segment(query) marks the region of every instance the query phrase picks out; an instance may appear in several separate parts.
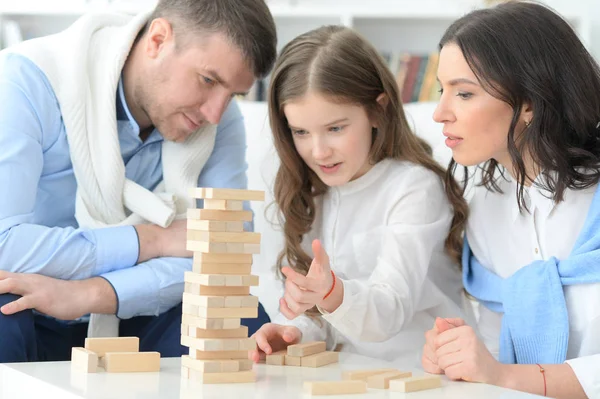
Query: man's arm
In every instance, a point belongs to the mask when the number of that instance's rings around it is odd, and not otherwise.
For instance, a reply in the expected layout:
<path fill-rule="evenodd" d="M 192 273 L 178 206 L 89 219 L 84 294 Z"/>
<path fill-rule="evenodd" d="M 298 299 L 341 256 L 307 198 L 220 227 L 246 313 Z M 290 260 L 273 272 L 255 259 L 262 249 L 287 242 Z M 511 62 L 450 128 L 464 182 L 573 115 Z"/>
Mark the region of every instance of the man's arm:
<path fill-rule="evenodd" d="M 134 228 L 130 226 L 95 230 L 83 230 L 70 227 L 49 227 L 38 224 L 35 212 L 36 200 L 49 194 L 39 191 L 39 184 L 42 176 L 49 178 L 47 166 L 65 161 L 69 156 L 62 126 L 60 110 L 55 96 L 45 76 L 32 62 L 21 56 L 12 54 L 3 56 L 0 60 L 0 103 L 4 105 L 0 117 L 0 185 L 3 191 L 0 197 L 0 270 L 29 273 L 37 273 L 61 279 L 83 279 L 135 264 L 138 256 L 138 240 Z M 68 166 L 62 173 L 69 173 Z M 64 199 L 74 202 L 74 198 Z M 51 213 L 52 209 L 45 211 Z"/>
<path fill-rule="evenodd" d="M 121 318 L 129 318 L 142 315 L 158 315 L 179 304 L 182 299 L 184 272 L 191 270 L 192 259 L 172 258 L 156 258 L 140 264 L 132 268 L 110 272 L 102 275 L 114 287 L 118 301 L 118 308 L 117 315 Z M 198 186 L 211 187 L 247 189 L 246 139 L 242 116 L 236 103 L 232 102 L 226 111 L 218 127 L 214 149 L 199 177 Z"/>

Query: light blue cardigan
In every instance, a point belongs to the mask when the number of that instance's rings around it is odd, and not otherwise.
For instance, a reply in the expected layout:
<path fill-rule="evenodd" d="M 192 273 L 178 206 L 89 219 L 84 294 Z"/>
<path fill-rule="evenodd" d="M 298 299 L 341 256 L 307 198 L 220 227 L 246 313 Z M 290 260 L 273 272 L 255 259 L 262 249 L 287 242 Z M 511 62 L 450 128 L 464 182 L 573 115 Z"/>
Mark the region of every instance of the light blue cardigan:
<path fill-rule="evenodd" d="M 510 277 L 503 279 L 481 265 L 473 255 L 465 237 L 462 259 L 463 273 L 463 282 L 466 290 L 488 308 L 503 314 L 500 342 L 500 362 L 505 363 L 532 364 L 556 364 L 566 361 L 569 333 L 569 319 L 562 285 L 588 284 L 600 282 L 600 189 L 597 189 L 593 199 L 583 228 L 568 259 L 558 260 L 553 257 L 545 261 L 535 261 L 517 271 Z"/>

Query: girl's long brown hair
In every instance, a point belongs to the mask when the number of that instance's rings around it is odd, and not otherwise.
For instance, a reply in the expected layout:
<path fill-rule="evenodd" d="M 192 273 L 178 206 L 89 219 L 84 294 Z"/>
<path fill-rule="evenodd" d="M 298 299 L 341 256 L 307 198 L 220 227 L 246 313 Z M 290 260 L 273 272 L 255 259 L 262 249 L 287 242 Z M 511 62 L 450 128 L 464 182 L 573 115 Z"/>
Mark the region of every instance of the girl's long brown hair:
<path fill-rule="evenodd" d="M 274 145 L 281 161 L 274 185 L 274 195 L 285 237 L 285 246 L 277 260 L 278 271 L 285 263 L 304 275 L 308 272 L 312 259 L 301 247 L 303 236 L 310 231 L 315 218 L 315 197 L 326 193 L 327 187 L 303 161 L 297 153 L 283 108 L 286 103 L 301 97 L 311 90 L 321 94 L 337 102 L 361 105 L 378 128 L 374 133 L 369 160 L 374 164 L 387 158 L 409 161 L 421 165 L 434 172 L 445 182 L 447 196 L 455 211 L 450 231 L 445 244 L 446 251 L 459 265 L 462 248 L 462 236 L 468 211 L 461 189 L 452 176 L 446 176 L 444 169 L 433 160 L 430 146 L 411 131 L 404 114 L 396 81 L 377 51 L 363 38 L 353 30 L 340 26 L 324 26 L 297 37 L 284 47 L 276 63 L 272 76 L 268 96 L 270 123 L 274 138 Z M 376 100 L 383 92 L 387 98 L 385 105 L 380 105 Z"/>

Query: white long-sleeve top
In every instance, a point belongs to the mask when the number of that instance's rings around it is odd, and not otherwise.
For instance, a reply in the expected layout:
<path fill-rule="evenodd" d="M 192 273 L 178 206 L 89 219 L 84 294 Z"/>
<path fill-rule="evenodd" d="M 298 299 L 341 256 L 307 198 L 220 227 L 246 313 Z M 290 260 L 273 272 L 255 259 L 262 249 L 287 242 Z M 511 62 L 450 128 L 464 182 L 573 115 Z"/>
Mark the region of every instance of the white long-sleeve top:
<path fill-rule="evenodd" d="M 525 198 L 529 211 L 519 212 L 515 194 L 516 182 L 503 180 L 498 183 L 504 194 L 490 192 L 483 187 L 477 187 L 470 203 L 470 212 L 467 230 L 467 236 L 473 253 L 482 265 L 503 278 L 509 277 L 521 268 L 537 260 L 546 260 L 553 256 L 560 260 L 568 257 L 583 226 L 597 186 L 582 190 L 566 190 L 564 202 L 556 204 L 548 192 L 534 186 L 525 189 Z M 600 398 L 600 283 L 592 284 L 563 286 L 570 325 L 567 359 L 589 398 Z M 479 331 L 486 345 L 494 355 L 498 357 L 502 315 L 483 307 L 479 306 Z"/>
<path fill-rule="evenodd" d="M 311 256 L 311 240 L 319 238 L 329 256 L 332 269 L 345 285 L 342 304 L 333 313 L 323 314 L 320 324 L 303 315 L 289 322 L 281 315 L 274 321 L 299 327 L 303 334 L 303 341 L 326 340 L 330 349 L 342 344 L 342 350 L 383 359 L 405 361 L 413 365 L 417 362 L 424 342 L 424 332 L 432 328 L 436 316 L 455 317 L 460 314 L 461 286 L 459 269 L 445 253 L 444 246 L 453 213 L 444 191 L 443 183 L 433 172 L 411 163 L 392 160 L 385 160 L 378 163 L 365 175 L 341 187 L 333 187 L 317 200 L 317 213 L 311 232 L 304 237 L 303 248 Z"/>

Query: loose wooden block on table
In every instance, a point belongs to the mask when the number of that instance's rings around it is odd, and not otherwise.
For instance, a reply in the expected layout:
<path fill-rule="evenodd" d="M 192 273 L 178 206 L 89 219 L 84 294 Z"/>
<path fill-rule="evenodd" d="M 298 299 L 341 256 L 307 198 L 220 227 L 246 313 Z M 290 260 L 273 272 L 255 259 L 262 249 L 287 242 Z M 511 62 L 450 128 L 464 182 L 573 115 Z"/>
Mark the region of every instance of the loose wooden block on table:
<path fill-rule="evenodd" d="M 207 384 L 218 384 L 241 383 L 250 383 L 256 381 L 256 377 L 253 371 L 243 371 L 227 373 L 209 373 L 203 374 L 201 379 L 202 383 Z"/>
<path fill-rule="evenodd" d="M 212 339 L 219 338 L 248 338 L 248 329 L 245 325 L 235 329 L 206 329 L 195 327 L 189 326 L 183 323 L 182 324 L 182 334 L 194 338 L 208 338 Z"/>
<path fill-rule="evenodd" d="M 265 195 L 264 191 L 253 190 L 233 189 L 209 188 L 198 187 L 196 188 L 192 188 L 189 193 L 192 198 L 205 199 L 239 200 L 244 201 L 264 201 Z"/>
<path fill-rule="evenodd" d="M 206 351 L 195 349 L 192 347 L 189 351 L 189 355 L 192 359 L 205 360 L 241 360 L 248 359 L 248 351 Z"/>
<path fill-rule="evenodd" d="M 326 352 L 326 343 L 323 341 L 316 341 L 314 342 L 310 342 L 299 344 L 291 345 L 287 347 L 287 354 L 291 356 L 301 356 L 299 357 L 305 356 L 312 355 L 317 353 Z"/>
<path fill-rule="evenodd" d="M 261 234 L 253 232 L 209 232 L 205 231 L 187 230 L 187 240 L 194 241 L 201 241 L 213 243 L 236 243 L 261 244 Z"/>
<path fill-rule="evenodd" d="M 412 372 L 407 372 L 397 370 L 393 371 L 374 375 L 367 378 L 368 388 L 381 389 L 388 389 L 391 380 L 394 380 L 403 378 L 407 378 L 412 376 Z"/>
<path fill-rule="evenodd" d="M 181 344 L 187 347 L 203 351 L 248 351 L 256 348 L 256 343 L 254 338 L 195 338 L 187 336 L 181 336 Z"/>
<path fill-rule="evenodd" d="M 203 209 L 229 210 L 243 210 L 243 201 L 239 200 L 214 199 L 213 199 L 204 199 L 204 204 Z"/>
<path fill-rule="evenodd" d="M 236 264 L 198 263 L 194 262 L 192 268 L 192 272 L 200 274 L 212 274 L 235 275 L 246 275 L 251 274 L 251 264 Z"/>
<path fill-rule="evenodd" d="M 247 264 L 251 265 L 253 261 L 253 258 L 251 254 L 222 254 L 206 253 L 198 252 L 193 254 L 193 260 L 195 264 L 206 263 L 216 263 L 221 264 L 225 263 L 230 264 Z"/>
<path fill-rule="evenodd" d="M 312 395 L 333 395 L 354 394 L 367 393 L 367 384 L 363 381 L 320 381 L 318 382 L 305 382 L 304 385 L 305 393 Z"/>
<path fill-rule="evenodd" d="M 108 352 L 139 352 L 139 337 L 113 337 L 111 338 L 85 338 L 85 348 L 94 352 L 100 357 L 104 356 Z"/>
<path fill-rule="evenodd" d="M 285 365 L 285 357 L 287 353 L 287 350 L 280 350 L 282 351 L 275 352 L 269 355 L 266 355 L 266 364 L 269 365 L 278 365 L 282 366 Z"/>
<path fill-rule="evenodd" d="M 160 371 L 160 352 L 108 352 L 105 356 L 105 368 L 107 372 L 156 372 Z"/>
<path fill-rule="evenodd" d="M 241 318 L 233 318 L 227 319 L 217 318 L 211 319 L 203 318 L 184 313 L 182 316 L 182 323 L 190 326 L 208 330 L 232 329 L 236 329 L 241 327 Z"/>
<path fill-rule="evenodd" d="M 415 392 L 423 390 L 433 389 L 441 387 L 441 380 L 440 376 L 432 375 L 427 375 L 423 376 L 419 376 L 402 379 L 394 380 L 390 381 L 390 390 L 400 392 Z"/>
<path fill-rule="evenodd" d="M 330 364 L 339 362 L 339 352 L 322 352 L 317 354 L 301 357 L 301 367 L 321 367 Z"/>
<path fill-rule="evenodd" d="M 284 362 L 286 366 L 301 366 L 301 357 L 291 356 L 290 356 L 286 354 L 284 357 Z"/>
<path fill-rule="evenodd" d="M 234 286 L 208 286 L 192 283 L 185 282 L 185 292 L 197 295 L 216 296 L 250 296 L 250 286 L 242 286 L 238 287 Z"/>
<path fill-rule="evenodd" d="M 207 220 L 187 219 L 187 230 L 193 230 L 211 232 L 244 232 L 244 221 L 227 221 Z"/>
<path fill-rule="evenodd" d="M 79 347 L 73 347 L 71 354 L 71 365 L 73 369 L 84 372 L 89 373 L 94 373 L 97 371 L 98 363 L 98 357 L 97 353 L 87 349 Z"/>
<path fill-rule="evenodd" d="M 198 209 L 192 208 L 187 210 L 187 218 L 194 220 L 205 220 L 228 221 L 252 221 L 253 215 L 251 211 L 226 211 L 222 210 L 202 209 Z"/>
<path fill-rule="evenodd" d="M 347 370 L 342 372 L 342 380 L 360 380 L 367 381 L 368 377 L 379 374 L 396 371 L 396 369 L 386 368 L 381 369 L 369 369 L 351 370 Z"/>

